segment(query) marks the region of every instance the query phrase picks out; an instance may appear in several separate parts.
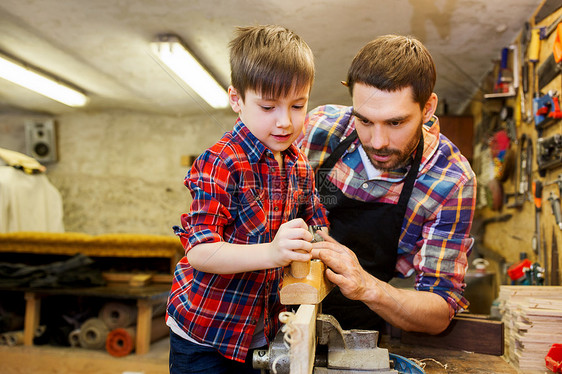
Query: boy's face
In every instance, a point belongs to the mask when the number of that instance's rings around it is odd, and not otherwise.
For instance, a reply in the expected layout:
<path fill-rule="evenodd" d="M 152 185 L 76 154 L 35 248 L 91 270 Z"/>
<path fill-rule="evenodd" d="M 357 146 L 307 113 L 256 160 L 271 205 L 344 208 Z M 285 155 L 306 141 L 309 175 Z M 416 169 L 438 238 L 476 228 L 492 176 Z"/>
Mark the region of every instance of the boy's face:
<path fill-rule="evenodd" d="M 229 95 L 231 107 L 239 116 L 242 121 L 251 132 L 255 136 L 279 158 L 281 152 L 287 149 L 296 139 L 302 130 L 307 112 L 307 107 L 310 89 L 309 86 L 292 90 L 286 97 L 267 98 L 252 90 L 248 90 L 245 94 L 245 98 L 243 101 L 237 90 L 231 86 L 229 89 Z"/>

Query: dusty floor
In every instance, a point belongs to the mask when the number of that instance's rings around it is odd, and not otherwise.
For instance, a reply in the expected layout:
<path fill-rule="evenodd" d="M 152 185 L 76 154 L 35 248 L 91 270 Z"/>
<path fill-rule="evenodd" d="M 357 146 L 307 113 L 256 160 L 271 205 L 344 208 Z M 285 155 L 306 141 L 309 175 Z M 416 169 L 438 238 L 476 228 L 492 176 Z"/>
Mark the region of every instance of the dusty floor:
<path fill-rule="evenodd" d="M 45 346 L 36 346 L 32 347 L 18 346 L 13 347 L 5 346 L 0 346 L 0 373 L 5 374 L 108 374 L 169 374 L 168 363 L 169 341 L 167 337 L 152 344 L 151 349 L 147 354 L 140 356 L 133 354 L 119 358 L 113 357 L 104 351 L 97 351 L 78 348 L 72 348 Z"/>

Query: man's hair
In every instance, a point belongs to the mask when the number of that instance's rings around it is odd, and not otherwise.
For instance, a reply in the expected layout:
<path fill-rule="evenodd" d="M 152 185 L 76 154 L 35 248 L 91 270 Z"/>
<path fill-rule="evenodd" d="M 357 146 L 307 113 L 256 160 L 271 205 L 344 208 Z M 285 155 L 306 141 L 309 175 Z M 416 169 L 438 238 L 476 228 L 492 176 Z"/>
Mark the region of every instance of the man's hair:
<path fill-rule="evenodd" d="M 314 60 L 312 51 L 306 43 L 297 35 L 284 27 L 271 25 L 260 26 L 238 27 L 235 33 L 235 37 L 229 44 L 230 52 L 231 84 L 239 93 L 244 101 L 246 90 L 253 90 L 268 98 L 273 98 L 287 96 L 294 88 L 303 88 L 312 85 L 314 78 Z"/>
<path fill-rule="evenodd" d="M 436 72 L 433 60 L 429 52 L 420 41 L 411 36 L 385 35 L 372 40 L 361 49 L 354 58 L 348 72 L 347 85 L 352 96 L 355 83 L 362 83 L 376 88 L 383 91 L 392 92 L 412 86 L 413 100 L 418 103 L 422 109 L 433 92 L 436 79 Z"/>

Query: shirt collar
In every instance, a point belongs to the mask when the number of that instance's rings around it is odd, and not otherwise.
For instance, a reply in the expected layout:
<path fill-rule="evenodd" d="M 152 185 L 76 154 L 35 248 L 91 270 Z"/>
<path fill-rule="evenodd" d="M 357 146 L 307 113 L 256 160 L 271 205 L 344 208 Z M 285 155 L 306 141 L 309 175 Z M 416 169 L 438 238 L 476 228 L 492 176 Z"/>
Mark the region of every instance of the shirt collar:
<path fill-rule="evenodd" d="M 264 153 L 268 153 L 273 158 L 273 153 L 250 131 L 239 117 L 236 122 L 232 133 L 233 135 L 233 139 L 241 146 L 248 156 L 249 163 L 256 163 L 263 157 Z M 298 149 L 293 143 L 289 148 L 283 152 L 291 161 L 295 161 L 298 157 Z"/>

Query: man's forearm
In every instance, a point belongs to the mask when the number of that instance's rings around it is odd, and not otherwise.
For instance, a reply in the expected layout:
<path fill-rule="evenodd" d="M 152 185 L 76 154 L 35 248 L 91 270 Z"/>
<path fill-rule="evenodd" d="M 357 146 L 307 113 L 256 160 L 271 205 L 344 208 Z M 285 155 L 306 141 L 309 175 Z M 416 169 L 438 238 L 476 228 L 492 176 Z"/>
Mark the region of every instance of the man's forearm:
<path fill-rule="evenodd" d="M 361 300 L 371 309 L 392 325 L 407 331 L 423 332 L 433 334 L 437 334 L 443 331 L 448 325 L 450 321 L 449 316 L 449 307 L 446 301 L 440 296 L 430 292 L 401 289 L 396 288 L 369 275 L 365 292 Z"/>
<path fill-rule="evenodd" d="M 356 255 L 348 248 L 338 243 L 326 234 L 322 234 L 325 241 L 313 244 L 313 257 L 321 259 L 328 267 L 326 275 L 330 281 L 337 285 L 344 296 L 352 300 L 358 300 L 363 302 L 372 310 L 392 325 L 407 331 L 414 331 L 435 334 L 439 333 L 447 327 L 450 321 L 449 316 L 449 304 L 440 296 L 430 292 L 399 289 L 377 279 L 362 268 Z"/>

